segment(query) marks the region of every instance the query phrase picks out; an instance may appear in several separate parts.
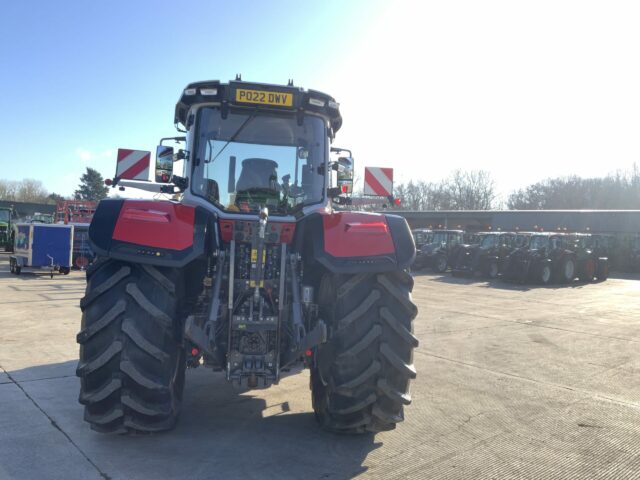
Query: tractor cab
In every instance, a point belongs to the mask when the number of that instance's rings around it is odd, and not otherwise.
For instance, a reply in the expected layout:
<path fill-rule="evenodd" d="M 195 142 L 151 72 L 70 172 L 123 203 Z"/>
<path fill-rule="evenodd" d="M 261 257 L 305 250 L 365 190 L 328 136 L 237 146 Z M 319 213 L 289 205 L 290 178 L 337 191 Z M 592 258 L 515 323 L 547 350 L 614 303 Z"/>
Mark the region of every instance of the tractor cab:
<path fill-rule="evenodd" d="M 185 202 L 211 206 L 221 214 L 259 214 L 266 208 L 271 216 L 292 216 L 307 207 L 311 209 L 324 206 L 330 199 L 350 194 L 353 177 L 353 159 L 342 155 L 330 162 L 331 151 L 344 151 L 330 148 L 330 143 L 343 122 L 334 98 L 320 92 L 306 91 L 293 85 L 281 86 L 236 81 L 225 84 L 216 81 L 192 83 L 184 90 L 176 107 L 175 122 L 186 129 L 186 149 L 174 156 L 172 147 L 159 146 L 156 167 L 156 178 L 165 183 L 173 183 L 184 191 Z M 184 160 L 181 175 L 173 175 L 172 163 L 164 160 L 172 157 Z"/>

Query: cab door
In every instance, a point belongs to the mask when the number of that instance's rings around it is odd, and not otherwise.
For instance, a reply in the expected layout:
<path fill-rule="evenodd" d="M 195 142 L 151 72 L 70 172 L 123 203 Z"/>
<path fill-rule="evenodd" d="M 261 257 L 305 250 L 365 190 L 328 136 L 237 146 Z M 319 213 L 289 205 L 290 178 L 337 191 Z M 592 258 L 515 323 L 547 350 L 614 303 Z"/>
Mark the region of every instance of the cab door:
<path fill-rule="evenodd" d="M 454 251 L 457 246 L 463 243 L 463 239 L 461 234 L 457 233 L 447 233 L 447 256 L 451 259 L 451 255 Z"/>

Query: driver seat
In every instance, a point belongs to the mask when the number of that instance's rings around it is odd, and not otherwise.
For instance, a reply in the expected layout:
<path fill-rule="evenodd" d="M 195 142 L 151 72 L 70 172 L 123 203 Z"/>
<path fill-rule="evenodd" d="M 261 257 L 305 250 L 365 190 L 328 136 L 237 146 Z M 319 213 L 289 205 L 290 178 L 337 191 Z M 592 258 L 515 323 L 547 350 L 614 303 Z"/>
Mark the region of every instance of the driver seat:
<path fill-rule="evenodd" d="M 277 174 L 278 163 L 273 160 L 260 158 L 248 158 L 242 161 L 242 169 L 236 185 L 236 192 L 240 192 L 255 188 L 260 188 L 271 189 L 279 191 L 280 187 Z"/>

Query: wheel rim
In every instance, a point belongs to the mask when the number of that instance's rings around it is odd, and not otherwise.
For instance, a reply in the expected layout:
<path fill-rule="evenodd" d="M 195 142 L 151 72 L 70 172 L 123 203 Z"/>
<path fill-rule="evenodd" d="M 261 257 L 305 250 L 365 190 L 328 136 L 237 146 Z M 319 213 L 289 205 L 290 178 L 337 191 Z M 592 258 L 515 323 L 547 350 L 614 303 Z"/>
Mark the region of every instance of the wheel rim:
<path fill-rule="evenodd" d="M 565 273 L 565 279 L 568 281 L 573 280 L 575 271 L 575 266 L 572 260 L 568 260 L 565 264 L 564 275 Z"/>
<path fill-rule="evenodd" d="M 439 258 L 437 263 L 437 267 L 439 271 L 444 271 L 446 268 L 446 261 L 443 257 Z"/>
<path fill-rule="evenodd" d="M 546 266 L 545 266 L 542 271 L 542 279 L 543 283 L 548 283 L 549 279 L 550 279 L 551 273 L 550 267 Z"/>

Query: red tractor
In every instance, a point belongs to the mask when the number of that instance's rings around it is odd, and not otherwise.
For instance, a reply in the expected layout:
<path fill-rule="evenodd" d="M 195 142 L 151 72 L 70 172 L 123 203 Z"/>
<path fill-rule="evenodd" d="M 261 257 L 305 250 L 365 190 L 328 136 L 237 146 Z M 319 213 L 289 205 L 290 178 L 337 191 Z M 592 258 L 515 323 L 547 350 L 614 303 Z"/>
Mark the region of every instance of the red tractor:
<path fill-rule="evenodd" d="M 415 245 L 407 222 L 400 216 L 339 211 L 353 178 L 353 161 L 349 151 L 330 147 L 342 122 L 337 102 L 325 93 L 293 87 L 242 82 L 239 78 L 228 83 L 209 81 L 188 84 L 175 108 L 175 123 L 184 136 L 170 139 L 187 144 L 176 153 L 167 145 L 158 146 L 155 178 L 165 183 L 146 183 L 146 188 L 169 194 L 166 200 L 107 199 L 100 202 L 91 223 L 89 237 L 98 258 L 87 270 L 87 288 L 81 304 L 80 358 L 76 374 L 81 378 L 80 402 L 85 406 L 85 419 L 97 432 L 153 432 L 172 428 L 178 419 L 187 368 L 203 366 L 224 374 L 228 381 L 245 388 L 266 388 L 302 368 L 309 368 L 313 410 L 322 428 L 347 434 L 392 430 L 403 418 L 403 406 L 410 404 L 409 384 L 416 374 L 411 358 L 418 342 L 411 329 L 417 310 L 411 299 L 413 280 L 407 271 L 415 256 Z M 182 175 L 173 174 L 173 160 L 182 163 Z M 113 185 L 130 186 L 136 182 L 114 178 Z"/>

